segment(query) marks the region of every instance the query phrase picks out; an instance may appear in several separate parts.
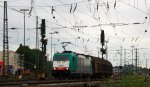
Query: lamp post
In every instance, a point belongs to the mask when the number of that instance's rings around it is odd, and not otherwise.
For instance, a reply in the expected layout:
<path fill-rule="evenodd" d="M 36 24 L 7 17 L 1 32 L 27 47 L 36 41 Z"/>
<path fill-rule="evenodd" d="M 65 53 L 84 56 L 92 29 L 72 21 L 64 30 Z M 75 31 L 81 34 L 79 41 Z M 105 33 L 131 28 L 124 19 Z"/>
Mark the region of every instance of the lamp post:
<path fill-rule="evenodd" d="M 53 44 L 54 48 L 54 54 L 55 52 L 55 46 L 58 44 Z"/>
<path fill-rule="evenodd" d="M 58 34 L 58 32 L 57 31 L 49 33 L 50 35 L 51 33 L 51 60 L 52 58 L 52 35 L 54 34 Z"/>
<path fill-rule="evenodd" d="M 99 57 L 100 54 L 100 47 L 97 47 L 98 51 L 98 59 L 100 56 Z"/>
<path fill-rule="evenodd" d="M 24 53 L 23 62 L 23 66 L 24 68 L 24 64 L 25 52 L 25 12 L 30 10 L 28 9 L 20 9 L 20 11 L 23 11 L 24 15 L 24 51 L 23 55 Z"/>
<path fill-rule="evenodd" d="M 125 71 L 127 75 L 129 72 L 129 61 L 125 61 L 125 68 L 126 70 Z M 127 64 L 126 65 L 126 63 L 127 63 Z"/>
<path fill-rule="evenodd" d="M 23 11 L 24 15 L 24 47 L 25 45 L 25 12 L 30 10 L 28 9 L 20 9 L 20 11 Z"/>

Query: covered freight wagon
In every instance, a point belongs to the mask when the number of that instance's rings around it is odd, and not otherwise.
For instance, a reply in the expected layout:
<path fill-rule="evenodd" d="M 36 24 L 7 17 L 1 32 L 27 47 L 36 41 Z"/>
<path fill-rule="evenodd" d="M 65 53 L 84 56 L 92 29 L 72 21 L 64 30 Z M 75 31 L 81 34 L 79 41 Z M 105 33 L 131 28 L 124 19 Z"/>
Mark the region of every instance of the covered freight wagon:
<path fill-rule="evenodd" d="M 112 64 L 108 61 L 104 59 L 96 57 L 91 57 L 92 61 L 91 59 L 92 65 L 93 77 L 110 77 L 112 74 L 112 70 L 113 72 L 112 68 Z"/>

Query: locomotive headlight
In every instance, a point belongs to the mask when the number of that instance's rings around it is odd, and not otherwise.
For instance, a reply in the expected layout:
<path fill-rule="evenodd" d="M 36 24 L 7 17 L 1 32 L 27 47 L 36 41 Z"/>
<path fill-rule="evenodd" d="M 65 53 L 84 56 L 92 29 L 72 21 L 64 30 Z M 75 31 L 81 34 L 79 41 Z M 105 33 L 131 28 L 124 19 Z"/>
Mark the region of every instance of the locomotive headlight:
<path fill-rule="evenodd" d="M 56 68 L 52 68 L 55 70 L 56 70 Z"/>
<path fill-rule="evenodd" d="M 67 70 L 69 69 L 67 68 L 66 68 Z"/>

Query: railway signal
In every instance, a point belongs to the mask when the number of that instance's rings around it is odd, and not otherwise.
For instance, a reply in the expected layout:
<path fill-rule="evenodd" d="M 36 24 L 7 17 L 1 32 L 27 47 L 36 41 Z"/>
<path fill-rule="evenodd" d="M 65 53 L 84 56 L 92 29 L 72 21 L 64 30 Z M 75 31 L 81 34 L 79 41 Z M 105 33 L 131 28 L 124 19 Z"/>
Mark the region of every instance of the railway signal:
<path fill-rule="evenodd" d="M 102 54 L 102 60 L 103 60 L 103 54 L 106 54 L 106 50 L 103 48 L 105 43 L 105 37 L 104 30 L 101 30 L 101 42 L 102 46 L 101 50 Z M 103 62 L 103 61 L 102 61 L 102 62 Z"/>
<path fill-rule="evenodd" d="M 45 27 L 46 23 L 45 25 L 45 19 L 42 19 L 41 28 L 41 36 L 42 50 L 42 62 L 41 60 L 42 64 L 42 65 L 39 72 L 38 76 L 40 79 L 44 79 L 46 76 L 46 59 L 47 61 L 46 55 L 46 51 L 47 39 L 45 39 L 46 34 L 45 36 L 45 34 L 46 30 L 45 32 Z"/>
<path fill-rule="evenodd" d="M 45 38 L 45 19 L 42 19 L 41 28 L 41 34 L 42 38 Z"/>
<path fill-rule="evenodd" d="M 101 44 L 104 45 L 105 43 L 105 37 L 104 30 L 101 30 Z"/>

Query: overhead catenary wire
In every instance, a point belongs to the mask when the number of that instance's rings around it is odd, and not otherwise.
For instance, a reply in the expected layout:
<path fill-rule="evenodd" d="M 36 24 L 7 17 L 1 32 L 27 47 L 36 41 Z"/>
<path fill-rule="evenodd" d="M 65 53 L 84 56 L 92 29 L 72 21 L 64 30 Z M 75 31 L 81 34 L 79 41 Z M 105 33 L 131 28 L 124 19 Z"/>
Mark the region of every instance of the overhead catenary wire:
<path fill-rule="evenodd" d="M 60 29 L 65 29 L 69 34 L 69 32 L 73 32 L 77 31 L 77 27 L 79 26 L 74 27 L 74 24 L 70 24 L 68 20 L 64 20 L 64 21 L 66 24 L 65 26 L 63 23 L 59 22 L 58 20 L 60 19 L 63 19 L 64 16 L 60 17 L 59 18 L 59 19 L 54 20 L 51 20 L 51 18 L 47 19 L 45 20 L 47 20 L 47 24 L 53 23 L 52 24 L 55 26 L 52 28 L 60 27 Z M 76 15 L 79 15 L 77 14 L 84 12 L 84 10 L 78 8 L 80 8 L 81 5 L 80 4 L 81 3 L 76 2 L 72 2 L 74 3 L 67 3 L 67 5 L 63 4 L 59 5 L 62 7 L 63 6 L 67 6 L 65 7 L 69 10 L 67 12 L 70 12 L 70 6 L 71 4 L 74 5 L 72 8 L 74 8 L 75 5 L 77 3 L 78 3 L 78 5 L 75 11 L 75 14 L 72 13 L 70 14 L 71 18 L 75 17 L 75 19 L 70 21 L 81 23 L 77 21 L 81 18 L 78 19 Z M 103 22 L 101 23 L 100 20 L 98 19 L 100 21 L 96 21 L 98 20 L 94 18 L 93 17 L 93 11 L 90 15 L 88 14 L 89 16 L 86 15 L 88 13 L 85 14 L 81 14 L 84 15 L 85 15 L 88 17 L 92 18 L 98 23 L 100 24 L 105 24 L 109 23 L 105 26 L 110 26 L 108 25 L 111 23 L 113 23 L 113 20 L 111 19 L 112 17 L 108 12 L 107 15 L 109 16 L 105 16 L 109 18 L 106 20 L 108 21 Z M 80 38 L 83 38 L 87 36 L 87 40 L 89 38 L 96 37 L 96 35 L 92 35 L 92 33 L 85 34 L 87 33 L 85 32 L 76 32 L 77 35 L 73 34 L 73 36 L 69 35 L 69 36 L 73 37 L 77 37 L 79 35 L 84 36 Z M 43 4 L 43 6 L 38 3 L 38 4 L 43 7 L 39 7 L 45 11 L 43 12 L 48 12 L 50 15 L 51 11 L 51 6 L 55 6 L 53 7 L 58 8 L 57 5 L 58 4 L 49 5 L 47 6 Z M 118 40 L 121 41 L 122 41 L 123 36 L 128 35 L 129 35 L 129 34 L 123 31 L 120 30 L 122 29 L 118 29 L 121 27 L 119 27 L 115 29 L 117 32 L 119 36 L 117 37 L 122 37 Z M 91 28 L 92 30 L 97 28 L 98 27 L 105 28 L 101 26 L 103 25 L 101 25 L 97 26 L 97 27 L 92 24 L 90 25 L 87 24 L 89 23 L 85 23 L 85 21 L 84 20 L 80 20 L 80 21 L 84 21 L 85 24 L 89 25 L 87 26 L 89 27 L 82 28 L 84 27 L 80 27 L 80 29 L 88 30 L 88 28 Z M 98 14 L 102 14 L 104 11 L 102 13 L 100 9 L 102 8 L 101 4 L 102 6 L 101 2 L 105 2 L 105 3 L 108 1 L 104 1 L 104 0 L 100 2 L 99 3 L 100 6 L 98 6 L 99 12 L 96 13 Z M 114 6 L 110 4 L 113 2 L 110 3 L 108 0 L 109 8 L 110 9 L 111 9 L 111 5 L 112 7 Z M 93 7 L 93 6 L 97 6 L 97 3 L 93 4 L 94 3 L 89 4 Z M 35 20 L 34 17 L 34 16 L 38 14 L 33 15 L 33 13 L 31 19 L 31 20 Z M 52 27 L 51 25 L 47 25 L 47 29 L 48 27 L 50 31 L 50 27 L 51 29 Z M 58 13 L 56 8 L 56 14 L 57 16 L 60 15 L 58 16 L 62 15 Z M 86 3 L 90 1 L 84 0 L 87 1 L 81 4 L 84 4 L 85 4 L 86 7 L 88 5 L 84 3 Z M 119 35 L 120 32 L 124 32 L 125 35 Z M 63 12 L 63 11 L 67 11 L 65 10 L 57 10 Z M 106 12 L 106 9 L 103 5 L 103 10 L 104 8 Z M 101 17 L 100 16 L 100 15 L 98 16 L 96 15 L 97 18 Z M 115 26 L 115 24 L 113 25 L 114 24 L 110 25 L 111 26 Z M 115 2 L 117 3 L 121 2 L 119 1 Z M 58 22 L 56 23 L 55 21 L 57 20 L 58 21 Z M 112 21 L 109 21 L 107 20 L 111 20 Z M 35 5 L 37 6 L 36 8 L 39 6 Z M 80 10 L 82 11 L 80 12 L 79 10 Z M 124 26 L 125 25 L 121 26 L 124 27 Z M 126 30 L 128 30 L 127 27 Z M 132 38 L 134 36 L 133 34 Z M 110 45 L 112 43 L 111 41 Z M 112 12 L 111 14 L 113 15 Z M 44 1 L 46 0 L 42 0 Z M 83 5 L 81 6 L 85 6 Z M 10 8 L 12 8 L 11 6 Z M 66 13 L 68 14 L 70 13 Z M 51 17 L 51 15 L 49 16 Z M 78 24 L 80 25 L 82 24 Z M 65 36 L 64 38 L 66 38 Z M 112 38 L 114 38 L 113 36 Z M 128 42 L 127 44 L 129 44 Z M 73 31 L 70 31 L 71 30 Z M 82 34 L 84 35 L 81 35 Z M 93 37 L 90 37 L 91 36 Z M 126 41 L 126 38 L 125 39 Z"/>

